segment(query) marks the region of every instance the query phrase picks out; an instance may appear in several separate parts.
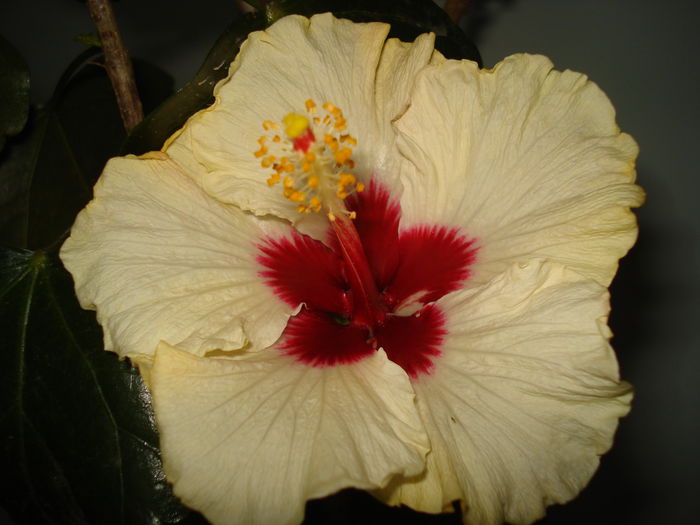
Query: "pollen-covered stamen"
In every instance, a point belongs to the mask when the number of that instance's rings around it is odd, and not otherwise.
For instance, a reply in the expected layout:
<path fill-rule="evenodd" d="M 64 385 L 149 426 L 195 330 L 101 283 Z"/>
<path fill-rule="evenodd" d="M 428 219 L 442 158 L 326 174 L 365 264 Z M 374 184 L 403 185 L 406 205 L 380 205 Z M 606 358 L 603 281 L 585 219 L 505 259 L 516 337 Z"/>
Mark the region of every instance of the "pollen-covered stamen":
<path fill-rule="evenodd" d="M 353 223 L 356 216 L 355 211 L 348 211 L 343 199 L 357 192 L 361 192 L 366 188 L 353 171 L 355 164 L 351 156 L 358 141 L 347 132 L 347 121 L 341 109 L 327 101 L 320 107 L 310 98 L 305 104 L 306 114 L 290 113 L 283 117 L 281 125 L 270 121 L 263 122 L 263 128 L 268 134 L 259 138 L 260 149 L 254 153 L 263 168 L 271 168 L 273 172 L 266 182 L 271 187 L 281 183 L 284 197 L 291 201 L 299 213 L 325 212 L 338 242 L 346 270 L 354 305 L 352 316 L 352 325 L 364 327 L 372 337 L 373 330 L 383 325 L 388 309 L 376 286 L 358 233 Z M 281 128 L 284 134 L 276 133 Z"/>
<path fill-rule="evenodd" d="M 348 213 L 342 201 L 353 193 L 363 191 L 365 186 L 352 172 L 355 166 L 352 156 L 352 150 L 357 144 L 357 140 L 346 132 L 347 122 L 341 109 L 328 101 L 320 107 L 310 98 L 305 104 L 306 114 L 288 113 L 279 124 L 266 119 L 263 123 L 263 128 L 267 134 L 258 138 L 259 149 L 254 152 L 255 157 L 260 159 L 261 168 L 274 170 L 266 181 L 271 187 L 283 182 L 283 195 L 293 203 L 297 212 L 304 213 L 325 211 L 331 217 Z"/>

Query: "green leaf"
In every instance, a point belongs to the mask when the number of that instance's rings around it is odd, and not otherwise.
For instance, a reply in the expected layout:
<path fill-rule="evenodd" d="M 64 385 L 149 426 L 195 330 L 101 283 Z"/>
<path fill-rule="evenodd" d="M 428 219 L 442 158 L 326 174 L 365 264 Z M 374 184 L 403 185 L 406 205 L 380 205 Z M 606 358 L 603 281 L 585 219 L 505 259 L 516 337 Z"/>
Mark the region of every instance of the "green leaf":
<path fill-rule="evenodd" d="M 80 33 L 74 36 L 74 40 L 83 44 L 89 47 L 95 47 L 102 48 L 102 42 L 99 37 L 94 33 Z"/>
<path fill-rule="evenodd" d="M 162 471 L 150 397 L 138 373 L 125 361 L 119 361 L 116 355 L 102 350 L 102 334 L 93 312 L 82 310 L 74 295 L 72 280 L 54 254 L 24 250 L 2 250 L 0 254 L 0 330 L 3 335 L 2 349 L 3 365 L 0 370 L 0 470 L 3 474 L 0 502 L 19 524 L 59 524 L 204 523 L 197 515 L 183 508 L 173 496 Z"/>
<path fill-rule="evenodd" d="M 79 55 L 60 80 L 53 97 L 47 104 L 32 113 L 29 124 L 22 134 L 9 142 L 0 165 L 0 208 L 4 211 L 0 218 L 0 244 L 17 247 L 34 249 L 47 247 L 64 237 L 78 212 L 92 197 L 92 188 L 108 158 L 117 155 L 125 134 L 110 82 L 105 70 L 95 62 L 101 57 L 101 50 L 89 49 Z M 141 89 L 145 108 L 152 107 L 172 92 L 172 79 L 152 66 L 136 61 L 135 66 L 136 77 Z"/>
<path fill-rule="evenodd" d="M 27 65 L 19 54 L 4 38 L 0 37 L 0 151 L 2 151 L 7 136 L 16 135 L 24 128 L 27 119 L 29 106 L 29 73 Z"/>

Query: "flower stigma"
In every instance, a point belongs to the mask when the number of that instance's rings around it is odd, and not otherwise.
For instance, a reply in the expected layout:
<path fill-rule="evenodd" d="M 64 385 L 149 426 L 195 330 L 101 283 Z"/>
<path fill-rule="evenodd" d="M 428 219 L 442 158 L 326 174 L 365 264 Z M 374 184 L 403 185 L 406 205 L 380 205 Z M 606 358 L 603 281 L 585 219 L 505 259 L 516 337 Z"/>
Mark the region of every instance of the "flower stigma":
<path fill-rule="evenodd" d="M 289 112 L 280 123 L 267 120 L 261 125 L 266 133 L 258 139 L 259 149 L 254 152 L 255 157 L 260 158 L 261 167 L 273 170 L 266 183 L 271 187 L 281 184 L 284 197 L 296 204 L 296 211 L 300 213 L 325 212 L 332 222 L 339 213 L 351 216 L 342 201 L 355 192 L 363 192 L 365 186 L 352 171 L 356 165 L 351 156 L 358 140 L 346 132 L 347 123 L 341 109 L 329 102 L 325 102 L 320 108 L 311 98 L 305 102 L 305 114 Z"/>

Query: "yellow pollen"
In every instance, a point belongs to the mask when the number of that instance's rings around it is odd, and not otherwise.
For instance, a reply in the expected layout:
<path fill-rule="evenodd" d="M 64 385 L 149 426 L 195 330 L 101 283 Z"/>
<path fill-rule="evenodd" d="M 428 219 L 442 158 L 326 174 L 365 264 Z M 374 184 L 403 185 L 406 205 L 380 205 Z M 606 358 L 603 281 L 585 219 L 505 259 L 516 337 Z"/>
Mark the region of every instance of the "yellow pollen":
<path fill-rule="evenodd" d="M 265 120 L 262 125 L 264 130 L 268 131 L 274 129 L 278 129 L 279 125 L 269 120 Z"/>
<path fill-rule="evenodd" d="M 309 213 L 309 208 L 306 206 L 301 204 L 296 206 L 296 211 L 300 213 Z"/>
<path fill-rule="evenodd" d="M 303 161 L 305 162 L 302 162 L 301 167 L 302 171 L 306 173 L 312 171 L 312 164 L 307 161 Z"/>
<path fill-rule="evenodd" d="M 303 202 L 306 200 L 306 196 L 303 192 L 295 191 L 290 195 L 289 199 L 294 202 Z"/>
<path fill-rule="evenodd" d="M 359 193 L 365 190 L 365 185 L 361 182 L 356 185 L 355 190 Z"/>
<path fill-rule="evenodd" d="M 262 145 L 261 145 L 260 149 L 254 152 L 254 156 L 257 158 L 259 158 L 267 154 L 268 150 L 266 146 Z"/>
<path fill-rule="evenodd" d="M 352 153 L 351 149 L 347 147 L 343 147 L 335 152 L 335 157 L 336 163 L 340 166 L 346 164 L 350 159 Z"/>
<path fill-rule="evenodd" d="M 311 199 L 310 200 L 309 204 L 312 210 L 316 212 L 320 211 L 321 207 L 321 202 L 320 198 L 316 197 L 315 197 Z"/>
<path fill-rule="evenodd" d="M 312 99 L 308 99 L 305 103 L 306 110 L 308 113 L 315 114 L 317 110 L 317 108 L 316 104 Z"/>
<path fill-rule="evenodd" d="M 294 181 L 291 177 L 287 176 L 286 176 L 283 181 L 283 184 L 285 188 L 292 188 L 294 185 Z"/>
<path fill-rule="evenodd" d="M 340 173 L 340 179 L 338 183 L 339 188 L 342 188 L 346 186 L 352 185 L 356 182 L 356 178 L 353 174 L 347 173 Z"/>
<path fill-rule="evenodd" d="M 291 139 L 299 138 L 309 127 L 309 122 L 308 118 L 302 115 L 294 113 L 290 113 L 283 118 L 283 122 L 285 126 L 285 134 Z"/>
<path fill-rule="evenodd" d="M 319 177 L 315 175 L 311 175 L 312 176 L 309 176 L 307 184 L 311 189 L 319 187 L 320 181 Z"/>
<path fill-rule="evenodd" d="M 316 161 L 316 156 L 314 152 L 308 151 L 305 155 L 305 160 L 308 162 L 312 163 Z"/>
<path fill-rule="evenodd" d="M 344 134 L 346 135 L 341 135 L 340 140 L 341 143 L 346 143 L 346 142 L 353 147 L 357 145 L 357 140 L 349 134 Z"/>
<path fill-rule="evenodd" d="M 329 102 L 325 102 L 322 107 L 328 112 L 331 113 L 338 109 L 335 105 Z"/>
<path fill-rule="evenodd" d="M 338 142 L 336 138 L 329 134 L 325 134 L 324 137 L 324 141 L 329 148 L 333 151 L 335 151 L 338 147 Z"/>
<path fill-rule="evenodd" d="M 275 135 L 272 140 L 274 141 L 272 142 L 279 143 L 281 139 L 281 137 L 279 135 Z"/>
<path fill-rule="evenodd" d="M 275 155 L 271 155 L 261 160 L 261 165 L 263 168 L 267 168 L 271 167 L 275 159 Z"/>
<path fill-rule="evenodd" d="M 267 184 L 271 187 L 276 184 L 280 181 L 280 175 L 277 173 L 273 173 L 267 180 Z"/>

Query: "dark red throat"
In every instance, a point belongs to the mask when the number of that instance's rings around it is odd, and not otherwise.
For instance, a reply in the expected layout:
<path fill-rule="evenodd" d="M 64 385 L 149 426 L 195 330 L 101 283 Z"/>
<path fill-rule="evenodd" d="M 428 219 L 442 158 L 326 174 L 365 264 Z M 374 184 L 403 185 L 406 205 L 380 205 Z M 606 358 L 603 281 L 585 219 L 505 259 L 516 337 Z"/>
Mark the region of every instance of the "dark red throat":
<path fill-rule="evenodd" d="M 446 331 L 446 320 L 442 311 L 433 303 L 446 294 L 461 287 L 468 277 L 477 252 L 474 239 L 470 239 L 458 229 L 439 225 L 419 225 L 400 231 L 400 206 L 383 186 L 372 180 L 364 192 L 351 195 L 346 201 L 348 210 L 356 214 L 355 220 L 343 215 L 332 222 L 326 244 L 295 232 L 290 238 L 265 238 L 258 245 L 258 261 L 262 267 L 260 274 L 281 300 L 294 307 L 304 304 L 300 313 L 290 319 L 279 346 L 285 352 L 310 365 L 325 366 L 354 362 L 381 348 L 412 377 L 431 372 L 433 359 L 438 356 Z"/>

